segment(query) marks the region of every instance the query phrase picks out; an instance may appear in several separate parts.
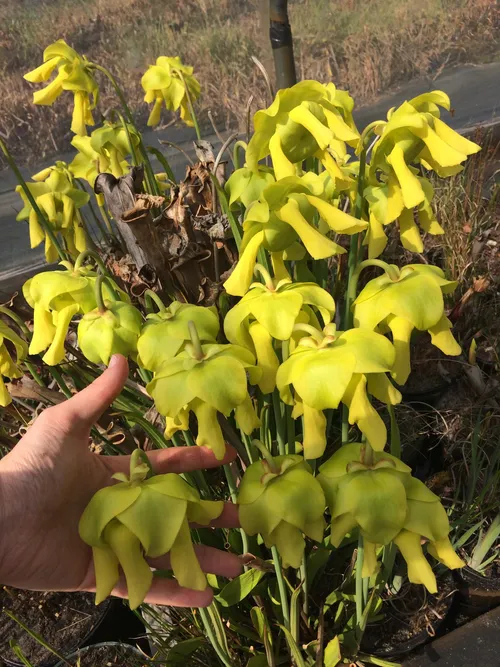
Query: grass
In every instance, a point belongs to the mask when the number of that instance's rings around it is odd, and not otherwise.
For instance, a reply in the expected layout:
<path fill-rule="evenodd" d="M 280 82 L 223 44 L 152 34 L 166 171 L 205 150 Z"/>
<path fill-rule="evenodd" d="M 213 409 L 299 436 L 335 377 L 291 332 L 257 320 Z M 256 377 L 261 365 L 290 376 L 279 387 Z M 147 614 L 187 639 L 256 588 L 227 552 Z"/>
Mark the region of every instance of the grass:
<path fill-rule="evenodd" d="M 41 62 L 42 48 L 61 37 L 79 51 L 110 68 L 119 78 L 139 121 L 144 126 L 148 113 L 140 83 L 142 71 L 160 55 L 180 55 L 184 61 L 193 65 L 202 85 L 203 96 L 197 106 L 203 122 L 207 123 L 207 112 L 211 109 L 219 126 L 242 127 L 249 95 L 254 95 L 252 110 L 269 103 L 262 77 L 250 58 L 253 54 L 273 69 L 263 0 L 171 0 L 164 2 L 145 0 L 5 0 L 0 5 L 0 136 L 7 140 L 16 159 L 26 162 L 69 149 L 71 95 L 65 95 L 52 107 L 34 107 L 31 101 L 32 87 L 21 78 L 23 74 Z M 299 76 L 333 82 L 351 91 L 358 105 L 368 102 L 391 86 L 415 77 L 436 75 L 444 67 L 463 62 L 484 62 L 495 58 L 500 51 L 496 32 L 500 11 L 494 0 L 331 0 L 291 0 L 290 11 Z M 103 113 L 116 103 L 108 84 L 103 82 L 100 109 Z"/>

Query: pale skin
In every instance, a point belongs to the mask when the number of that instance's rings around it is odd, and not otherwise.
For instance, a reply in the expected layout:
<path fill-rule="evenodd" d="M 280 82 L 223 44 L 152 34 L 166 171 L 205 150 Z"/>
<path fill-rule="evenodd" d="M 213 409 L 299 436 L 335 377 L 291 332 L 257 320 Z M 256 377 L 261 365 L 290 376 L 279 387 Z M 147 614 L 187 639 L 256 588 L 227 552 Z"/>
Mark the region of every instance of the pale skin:
<path fill-rule="evenodd" d="M 0 584 L 30 590 L 71 591 L 95 591 L 95 580 L 90 547 L 83 543 L 78 534 L 78 524 L 81 514 L 96 491 L 114 482 L 110 476 L 117 472 L 129 473 L 129 456 L 102 456 L 91 452 L 88 446 L 91 427 L 121 391 L 128 374 L 128 364 L 124 357 L 116 354 L 103 374 L 88 387 L 63 403 L 45 410 L 11 452 L 0 461 Z M 155 473 L 174 472 L 178 473 L 219 466 L 236 458 L 234 450 L 229 449 L 223 461 L 217 461 L 208 447 L 182 447 L 154 451 L 148 454 Z M 173 579 L 155 578 L 145 602 L 163 605 L 201 607 L 209 605 L 213 597 L 212 590 L 194 591 L 181 587 Z M 227 577 L 234 577 L 241 573 L 241 564 L 236 555 L 202 545 L 195 547 L 203 571 Z M 228 502 L 222 515 L 213 525 L 230 528 L 238 525 L 236 507 Z M 169 566 L 168 555 L 150 562 L 153 567 L 165 569 Z M 112 594 L 126 598 L 125 581 L 120 581 Z"/>

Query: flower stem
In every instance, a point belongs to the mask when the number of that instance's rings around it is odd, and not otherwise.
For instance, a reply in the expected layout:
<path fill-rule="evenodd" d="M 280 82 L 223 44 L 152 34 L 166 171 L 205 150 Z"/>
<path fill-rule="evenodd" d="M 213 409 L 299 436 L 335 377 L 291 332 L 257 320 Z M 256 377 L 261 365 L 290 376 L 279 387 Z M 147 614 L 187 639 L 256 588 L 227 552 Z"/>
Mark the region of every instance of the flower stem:
<path fill-rule="evenodd" d="M 265 284 L 268 290 L 275 291 L 274 283 L 268 270 L 261 264 L 257 263 L 254 269 L 254 273 L 256 276 L 259 275 L 263 278 Z"/>
<path fill-rule="evenodd" d="M 313 326 L 308 324 L 302 323 L 298 323 L 293 326 L 293 331 L 303 331 L 307 333 L 312 337 L 319 343 L 322 343 L 324 339 L 323 333 L 319 331 Z"/>
<path fill-rule="evenodd" d="M 260 452 L 264 458 L 268 465 L 272 473 L 278 474 L 279 470 L 277 467 L 273 457 L 271 453 L 267 447 L 258 439 L 253 439 L 252 443 Z"/>
<path fill-rule="evenodd" d="M 94 292 L 98 310 L 100 314 L 105 313 L 107 309 L 104 303 L 102 292 L 102 287 L 105 277 L 102 273 L 97 278 L 95 283 Z"/>
<path fill-rule="evenodd" d="M 0 138 L 0 148 L 5 156 L 9 166 L 17 178 L 18 182 L 37 216 L 41 225 L 57 252 L 61 260 L 64 261 L 68 259 L 65 253 L 51 227 L 50 224 L 38 206 L 22 175 L 17 166 L 5 143 Z"/>
<path fill-rule="evenodd" d="M 281 405 L 277 388 L 273 392 L 272 397 L 276 426 L 276 430 L 278 446 L 278 450 L 280 455 L 285 455 L 286 453 L 285 449 L 286 439 L 286 423 L 284 419 L 284 416 L 281 412 Z"/>
<path fill-rule="evenodd" d="M 0 313 L 8 317 L 16 323 L 19 328 L 26 336 L 30 337 L 31 333 L 21 317 L 8 308 L 4 306 L 0 306 Z"/>
<path fill-rule="evenodd" d="M 400 432 L 395 413 L 395 409 L 393 405 L 389 405 L 387 406 L 390 418 L 390 453 L 397 458 L 401 458 L 401 443 Z"/>
<path fill-rule="evenodd" d="M 74 266 L 74 271 L 78 270 L 82 267 L 84 263 L 87 258 L 92 258 L 99 267 L 103 274 L 108 274 L 107 268 L 104 263 L 102 259 L 95 251 L 91 250 L 86 250 L 81 252 L 76 259 Z"/>
<path fill-rule="evenodd" d="M 285 627 L 290 631 L 290 625 L 289 604 L 286 585 L 283 574 L 280 558 L 277 550 L 274 545 L 271 549 L 278 586 L 280 598 L 283 617 Z"/>
<path fill-rule="evenodd" d="M 364 551 L 363 538 L 360 534 L 358 538 L 358 544 L 356 560 L 355 583 L 355 594 L 356 616 L 356 624 L 357 628 L 361 628 L 364 608 L 363 591 L 363 581 L 362 572 L 364 556 Z"/>
<path fill-rule="evenodd" d="M 232 468 L 230 464 L 225 464 L 223 467 L 231 497 L 233 504 L 237 505 L 237 490 Z M 248 538 L 244 530 L 240 527 L 240 533 L 242 541 L 242 545 L 243 553 L 248 553 L 249 551 Z"/>
<path fill-rule="evenodd" d="M 144 293 L 144 297 L 146 305 L 146 310 L 149 312 L 153 312 L 152 302 L 154 302 L 158 308 L 158 312 L 165 312 L 166 308 L 163 302 L 157 293 L 150 289 L 146 289 Z"/>
<path fill-rule="evenodd" d="M 234 144 L 233 149 L 233 159 L 235 171 L 236 170 L 240 168 L 239 153 L 239 149 L 242 149 L 245 153 L 247 149 L 247 143 L 241 140 L 239 140 Z"/>

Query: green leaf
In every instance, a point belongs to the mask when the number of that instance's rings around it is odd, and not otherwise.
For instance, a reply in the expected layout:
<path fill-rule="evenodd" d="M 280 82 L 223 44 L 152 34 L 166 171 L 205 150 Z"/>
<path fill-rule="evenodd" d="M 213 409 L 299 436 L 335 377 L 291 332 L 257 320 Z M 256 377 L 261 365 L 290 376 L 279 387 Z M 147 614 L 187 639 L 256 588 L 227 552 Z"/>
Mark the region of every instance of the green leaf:
<path fill-rule="evenodd" d="M 228 607 L 238 603 L 245 599 L 257 585 L 264 576 L 265 572 L 254 569 L 250 569 L 237 577 L 227 584 L 216 597 L 217 601 L 224 607 Z"/>
<path fill-rule="evenodd" d="M 324 667 L 335 667 L 339 664 L 342 659 L 339 639 L 336 635 L 328 644 L 325 649 L 324 658 Z"/>
<path fill-rule="evenodd" d="M 268 667 L 268 661 L 266 655 L 262 654 L 258 654 L 251 658 L 247 664 L 247 667 Z"/>
<path fill-rule="evenodd" d="M 326 565 L 332 551 L 321 545 L 319 547 L 311 552 L 307 559 L 307 577 L 310 586 L 314 581 L 316 576 Z"/>
<path fill-rule="evenodd" d="M 293 637 L 290 632 L 284 625 L 278 624 L 280 628 L 283 632 L 291 653 L 292 657 L 295 662 L 296 667 L 306 667 L 305 663 L 299 648 Z"/>
<path fill-rule="evenodd" d="M 165 665 L 165 667 L 175 667 L 187 664 L 186 663 L 186 657 L 190 656 L 207 641 L 202 637 L 195 637 L 179 642 L 169 651 Z"/>

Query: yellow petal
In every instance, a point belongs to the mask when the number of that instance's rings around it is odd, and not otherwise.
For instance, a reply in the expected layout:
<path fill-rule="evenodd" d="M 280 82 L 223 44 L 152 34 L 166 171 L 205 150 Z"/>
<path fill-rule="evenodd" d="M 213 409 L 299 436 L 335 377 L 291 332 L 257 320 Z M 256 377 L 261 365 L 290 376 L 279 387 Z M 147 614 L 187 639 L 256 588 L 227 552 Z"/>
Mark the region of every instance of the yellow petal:
<path fill-rule="evenodd" d="M 379 257 L 382 253 L 387 245 L 388 239 L 383 227 L 373 214 L 370 212 L 370 217 L 369 226 L 362 245 L 368 245 L 368 255 L 369 259 L 373 259 Z"/>
<path fill-rule="evenodd" d="M 444 353 L 451 356 L 457 356 L 461 354 L 461 347 L 455 339 L 451 331 L 452 325 L 448 318 L 443 313 L 443 315 L 437 324 L 428 330 L 431 336 L 431 341 L 433 345 L 437 347 Z"/>
<path fill-rule="evenodd" d="M 274 276 L 277 281 L 287 279 L 291 280 L 291 277 L 285 265 L 283 256 L 283 252 L 271 252 L 271 258 L 273 269 Z"/>
<path fill-rule="evenodd" d="M 93 547 L 92 550 L 96 584 L 96 591 L 95 604 L 98 605 L 108 597 L 118 582 L 119 578 L 119 565 L 118 560 L 111 548 L 107 547 Z"/>
<path fill-rule="evenodd" d="M 279 361 L 273 347 L 273 340 L 265 327 L 258 322 L 253 322 L 249 328 L 249 332 L 254 344 L 257 360 L 257 364 L 262 370 L 262 375 L 258 385 L 261 390 L 264 394 L 268 394 L 272 392 L 276 385 L 276 375 L 279 365 Z"/>
<path fill-rule="evenodd" d="M 323 259 L 332 255 L 346 253 L 345 249 L 324 236 L 316 229 L 303 217 L 298 204 L 294 199 L 291 199 L 280 209 L 278 214 L 280 218 L 291 226 L 298 235 L 309 253 L 315 259 Z"/>
<path fill-rule="evenodd" d="M 464 567 L 465 563 L 455 552 L 448 537 L 443 539 L 429 543 L 428 550 L 431 555 L 450 569 L 456 569 Z"/>
<path fill-rule="evenodd" d="M 5 407 L 11 403 L 12 399 L 10 395 L 7 390 L 6 386 L 3 379 L 1 375 L 0 376 L 0 405 L 1 407 Z"/>
<path fill-rule="evenodd" d="M 302 562 L 305 546 L 305 541 L 300 530 L 285 521 L 281 521 L 275 529 L 269 536 L 269 540 L 271 544 L 275 544 L 278 551 L 282 559 L 283 568 L 292 567 L 296 569 L 300 568 Z"/>
<path fill-rule="evenodd" d="M 291 176 L 296 176 L 297 172 L 295 166 L 288 159 L 284 153 L 281 145 L 281 141 L 278 133 L 274 133 L 269 141 L 269 149 L 273 164 L 274 171 L 276 179 L 277 180 Z"/>
<path fill-rule="evenodd" d="M 43 357 L 43 361 L 48 365 L 57 365 L 63 361 L 65 354 L 65 350 L 64 345 L 70 322 L 79 309 L 78 304 L 73 304 L 62 308 L 60 312 L 55 313 L 56 324 L 56 328 L 53 340 L 49 348 Z"/>
<path fill-rule="evenodd" d="M 35 303 L 34 312 L 34 316 L 33 335 L 30 343 L 29 350 L 29 355 L 35 355 L 45 350 L 49 347 L 53 340 L 56 332 L 56 328 L 53 323 L 52 313 Z"/>
<path fill-rule="evenodd" d="M 419 180 L 406 164 L 405 157 L 402 148 L 396 144 L 387 159 L 393 168 L 399 182 L 405 207 L 410 209 L 420 204 L 425 198 L 425 194 Z"/>
<path fill-rule="evenodd" d="M 243 402 L 235 408 L 235 419 L 239 427 L 247 435 L 251 435 L 255 429 L 259 427 L 261 423 L 255 411 L 251 398 L 248 395 Z"/>
<path fill-rule="evenodd" d="M 87 113 L 88 99 L 88 94 L 83 91 L 75 91 L 74 96 L 74 107 L 72 117 L 71 131 L 79 136 L 83 136 L 87 135 L 85 121 Z"/>
<path fill-rule="evenodd" d="M 360 220 L 344 212 L 338 208 L 324 201 L 318 197 L 306 195 L 307 199 L 311 205 L 315 206 L 321 217 L 327 224 L 329 228 L 338 233 L 345 234 L 353 234 L 365 230 L 369 224 L 366 221 Z"/>
<path fill-rule="evenodd" d="M 377 399 L 389 405 L 395 405 L 401 402 L 402 398 L 401 394 L 390 381 L 385 373 L 371 373 L 367 375 L 367 384 L 368 392 Z"/>
<path fill-rule="evenodd" d="M 227 293 L 234 296 L 244 296 L 253 280 L 253 276 L 257 255 L 261 245 L 264 240 L 264 232 L 260 231 L 251 238 L 240 257 L 236 266 L 228 279 L 224 282 L 224 287 Z"/>
<path fill-rule="evenodd" d="M 307 106 L 307 102 L 304 102 L 294 108 L 289 113 L 289 118 L 302 126 L 309 131 L 316 141 L 320 149 L 323 150 L 327 147 L 333 138 L 331 129 L 323 124 L 310 110 Z"/>
<path fill-rule="evenodd" d="M 45 81 L 49 79 L 52 73 L 57 66 L 59 61 L 59 57 L 53 57 L 48 60 L 41 65 L 37 68 L 29 72 L 23 76 L 24 79 L 32 83 L 40 83 Z"/>
<path fill-rule="evenodd" d="M 410 356 L 410 338 L 414 327 L 410 321 L 400 317 L 393 316 L 388 318 L 387 323 L 391 330 L 393 338 L 393 344 L 396 351 L 396 360 L 392 370 L 391 375 L 398 384 L 402 385 L 406 382 L 411 371 Z"/>
<path fill-rule="evenodd" d="M 30 247 L 33 248 L 37 247 L 45 238 L 45 234 L 38 219 L 38 216 L 34 210 L 35 209 L 31 209 L 29 216 L 29 227 Z"/>
<path fill-rule="evenodd" d="M 375 544 L 364 539 L 363 544 L 364 548 L 363 552 L 364 554 L 362 572 L 362 577 L 370 577 L 377 573 L 380 569 L 380 565 L 377 559 L 377 548 Z"/>
<path fill-rule="evenodd" d="M 304 434 L 303 445 L 305 459 L 315 459 L 320 457 L 324 453 L 326 446 L 326 426 L 327 422 L 323 411 L 317 410 L 303 403 Z"/>
<path fill-rule="evenodd" d="M 357 525 L 357 523 L 353 515 L 349 513 L 345 513 L 332 521 L 331 527 L 330 542 L 334 547 L 338 548 L 346 534 L 351 532 Z"/>
<path fill-rule="evenodd" d="M 408 570 L 408 578 L 411 583 L 419 584 L 423 584 L 431 594 L 437 593 L 437 585 L 435 576 L 430 566 L 423 553 L 420 543 L 420 536 L 414 533 L 404 530 L 402 530 L 394 540 L 407 564 Z"/>
<path fill-rule="evenodd" d="M 424 249 L 423 242 L 418 228 L 414 220 L 413 210 L 405 208 L 400 215 L 399 218 L 400 236 L 403 247 L 411 252 L 422 253 Z"/>
<path fill-rule="evenodd" d="M 344 394 L 342 400 L 349 408 L 349 423 L 352 424 L 356 423 L 375 451 L 383 451 L 387 440 L 387 430 L 383 421 L 368 399 L 366 392 L 366 376 L 355 373 Z"/>
<path fill-rule="evenodd" d="M 467 156 L 466 154 L 455 149 L 438 136 L 427 124 L 421 129 L 412 129 L 424 142 L 432 158 L 440 168 L 455 167 L 465 161 Z"/>
<path fill-rule="evenodd" d="M 441 120 L 439 118 L 435 118 L 433 122 L 435 133 L 450 146 L 459 152 L 468 156 L 476 153 L 480 151 L 481 147 L 458 133 Z"/>
<path fill-rule="evenodd" d="M 34 104 L 41 105 L 51 105 L 59 96 L 63 90 L 62 84 L 62 80 L 58 75 L 55 79 L 44 88 L 35 92 L 33 96 L 33 100 Z"/>
<path fill-rule="evenodd" d="M 171 567 L 180 586 L 201 591 L 207 588 L 207 581 L 206 576 L 202 571 L 193 546 L 187 519 L 185 519 L 171 549 L 170 554 Z"/>
<path fill-rule="evenodd" d="M 197 399 L 191 402 L 190 407 L 195 413 L 198 423 L 198 435 L 195 442 L 199 446 L 206 446 L 213 450 L 215 457 L 219 460 L 223 460 L 226 449 L 224 440 L 220 426 L 217 417 L 217 410 L 201 400 Z"/>

